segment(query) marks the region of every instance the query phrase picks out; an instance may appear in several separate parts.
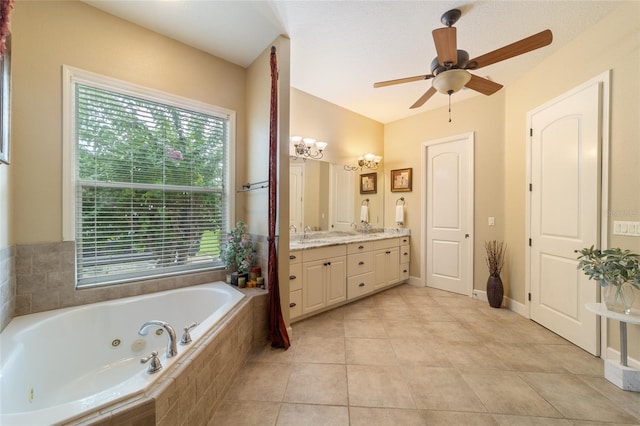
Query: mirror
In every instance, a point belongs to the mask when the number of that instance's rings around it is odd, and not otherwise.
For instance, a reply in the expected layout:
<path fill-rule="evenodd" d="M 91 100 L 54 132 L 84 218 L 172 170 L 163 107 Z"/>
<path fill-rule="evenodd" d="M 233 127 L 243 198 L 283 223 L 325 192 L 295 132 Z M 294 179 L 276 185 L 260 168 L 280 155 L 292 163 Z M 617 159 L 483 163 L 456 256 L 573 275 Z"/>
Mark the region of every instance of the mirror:
<path fill-rule="evenodd" d="M 294 225 L 298 233 L 302 232 L 304 228 L 308 226 L 315 231 L 340 230 L 354 229 L 352 224 L 361 225 L 362 206 L 368 200 L 368 212 L 369 224 L 375 228 L 384 228 L 384 172 L 380 170 L 345 171 L 343 165 L 316 160 L 290 158 L 290 225 Z"/>

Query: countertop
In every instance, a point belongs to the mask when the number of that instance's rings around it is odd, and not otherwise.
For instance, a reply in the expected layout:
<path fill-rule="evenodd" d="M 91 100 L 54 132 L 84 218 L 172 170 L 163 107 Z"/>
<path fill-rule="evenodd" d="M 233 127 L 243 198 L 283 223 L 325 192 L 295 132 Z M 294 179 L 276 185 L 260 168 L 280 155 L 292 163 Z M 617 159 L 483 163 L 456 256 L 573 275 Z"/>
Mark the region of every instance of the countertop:
<path fill-rule="evenodd" d="M 344 231 L 329 231 L 309 232 L 303 237 L 303 233 L 290 233 L 290 251 L 295 251 L 314 248 L 345 244 L 356 242 L 371 241 L 410 236 L 410 230 L 402 228 L 387 228 L 385 229 L 373 230 L 368 232 Z"/>

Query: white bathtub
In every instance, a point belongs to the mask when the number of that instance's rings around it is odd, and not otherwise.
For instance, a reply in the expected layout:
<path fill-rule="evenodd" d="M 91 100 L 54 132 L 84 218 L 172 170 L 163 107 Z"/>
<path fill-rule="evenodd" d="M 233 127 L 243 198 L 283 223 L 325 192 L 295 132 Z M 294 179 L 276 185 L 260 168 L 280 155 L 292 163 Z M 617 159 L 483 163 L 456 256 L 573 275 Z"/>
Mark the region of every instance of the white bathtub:
<path fill-rule="evenodd" d="M 224 283 L 212 283 L 164 292 L 28 315 L 14 318 L 0 336 L 0 425 L 49 425 L 68 420 L 145 391 L 159 376 L 197 344 L 198 340 L 244 297 L 241 292 Z M 194 322 L 200 323 L 191 332 L 193 344 L 185 346 L 178 344 L 178 356 L 167 359 L 165 355 L 168 337 L 166 332 L 156 336 L 157 327 L 150 328 L 147 337 L 137 334 L 143 323 L 150 320 L 162 320 L 173 326 L 178 342 L 184 327 Z M 147 356 L 154 350 L 158 351 L 164 369 L 154 374 L 146 373 L 148 364 L 141 364 L 140 359 Z M 119 339 L 120 345 L 114 346 Z"/>

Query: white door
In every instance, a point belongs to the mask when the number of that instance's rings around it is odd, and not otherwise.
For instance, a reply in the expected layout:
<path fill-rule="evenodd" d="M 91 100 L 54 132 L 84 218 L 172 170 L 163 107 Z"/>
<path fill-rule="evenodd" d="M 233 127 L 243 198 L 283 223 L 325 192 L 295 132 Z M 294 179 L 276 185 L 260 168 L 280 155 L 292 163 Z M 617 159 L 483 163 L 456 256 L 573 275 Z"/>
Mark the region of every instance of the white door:
<path fill-rule="evenodd" d="M 424 254 L 426 258 L 426 286 L 471 296 L 473 288 L 473 161 L 473 133 L 428 142 L 424 146 L 426 151 L 423 163 L 426 174 L 425 194 L 423 198 L 426 202 L 425 210 L 426 236 Z"/>
<path fill-rule="evenodd" d="M 597 316 L 585 309 L 585 303 L 597 301 L 598 286 L 577 269 L 576 250 L 593 245 L 598 246 L 600 229 L 599 213 L 600 207 L 600 146 L 601 130 L 600 119 L 601 91 L 600 82 L 596 81 L 581 87 L 541 107 L 528 115 L 531 132 L 530 153 L 531 184 L 530 189 L 530 313 L 533 320 L 593 354 L 599 354 L 599 325 Z"/>
<path fill-rule="evenodd" d="M 290 164 L 289 168 L 290 172 L 289 180 L 290 184 L 290 226 L 293 224 L 300 233 L 302 230 L 303 222 L 302 218 L 304 213 L 303 208 L 304 191 L 303 193 L 304 183 L 303 178 L 304 174 L 303 172 L 304 168 L 303 164 Z"/>
<path fill-rule="evenodd" d="M 350 229 L 355 220 L 354 215 L 354 172 L 344 170 L 343 166 L 332 164 L 330 166 L 330 211 L 329 223 L 332 230 L 346 230 Z"/>

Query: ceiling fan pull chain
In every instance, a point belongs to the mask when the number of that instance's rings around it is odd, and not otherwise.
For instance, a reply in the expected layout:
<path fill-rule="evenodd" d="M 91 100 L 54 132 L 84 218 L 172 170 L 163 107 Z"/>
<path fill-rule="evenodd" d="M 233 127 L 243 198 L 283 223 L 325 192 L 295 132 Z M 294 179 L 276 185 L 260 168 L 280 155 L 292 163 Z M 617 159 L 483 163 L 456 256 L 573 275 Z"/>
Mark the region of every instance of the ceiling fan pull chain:
<path fill-rule="evenodd" d="M 449 122 L 452 122 L 451 115 L 451 93 L 449 93 Z"/>

